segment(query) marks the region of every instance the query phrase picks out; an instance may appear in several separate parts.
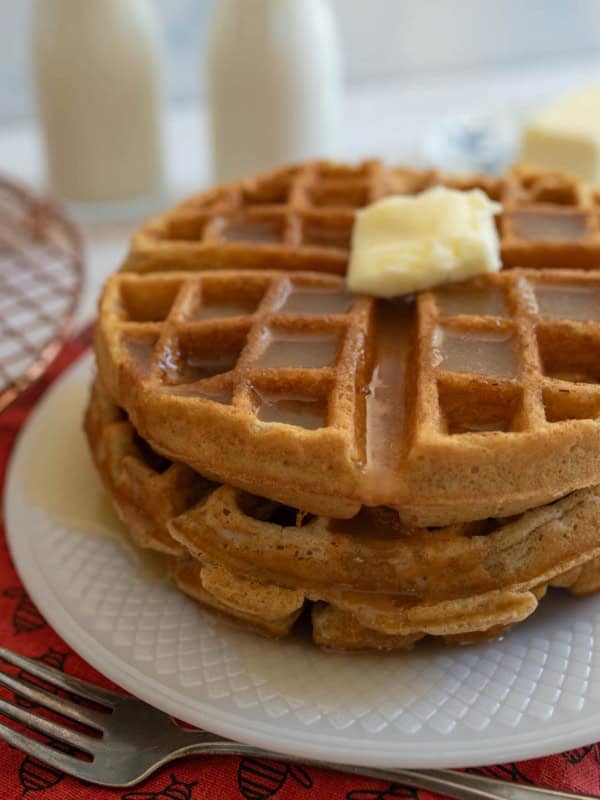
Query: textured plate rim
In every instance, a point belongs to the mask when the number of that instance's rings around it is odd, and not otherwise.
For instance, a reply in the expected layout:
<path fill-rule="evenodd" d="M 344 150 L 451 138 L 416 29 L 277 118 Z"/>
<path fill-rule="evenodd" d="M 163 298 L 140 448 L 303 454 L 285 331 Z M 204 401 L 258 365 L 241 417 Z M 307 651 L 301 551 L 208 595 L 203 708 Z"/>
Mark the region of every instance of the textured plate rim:
<path fill-rule="evenodd" d="M 587 706 L 594 709 L 567 723 L 540 723 L 540 737 L 532 737 L 531 732 L 518 733 L 509 730 L 502 736 L 473 733 L 471 739 L 463 737 L 453 742 L 451 734 L 442 744 L 436 743 L 435 753 L 424 752 L 423 742 L 410 741 L 399 733 L 393 743 L 378 743 L 377 749 L 365 750 L 366 733 L 361 743 L 359 738 L 282 726 L 278 720 L 266 723 L 245 717 L 243 708 L 233 712 L 218 709 L 210 700 L 195 701 L 192 707 L 184 693 L 173 690 L 157 679 L 139 671 L 135 665 L 99 641 L 76 621 L 49 584 L 32 554 L 35 532 L 21 530 L 17 519 L 19 511 L 16 499 L 20 482 L 19 470 L 32 422 L 45 415 L 50 397 L 64 390 L 68 383 L 80 374 L 90 370 L 91 356 L 87 353 L 70 366 L 43 396 L 20 433 L 9 462 L 5 484 L 4 507 L 7 542 L 17 570 L 27 591 L 48 622 L 63 639 L 94 668 L 121 687 L 154 706 L 182 720 L 245 743 L 278 751 L 296 758 L 331 760 L 348 764 L 387 768 L 468 767 L 541 757 L 588 744 L 597 739 L 600 728 L 600 703 L 589 700 Z"/>

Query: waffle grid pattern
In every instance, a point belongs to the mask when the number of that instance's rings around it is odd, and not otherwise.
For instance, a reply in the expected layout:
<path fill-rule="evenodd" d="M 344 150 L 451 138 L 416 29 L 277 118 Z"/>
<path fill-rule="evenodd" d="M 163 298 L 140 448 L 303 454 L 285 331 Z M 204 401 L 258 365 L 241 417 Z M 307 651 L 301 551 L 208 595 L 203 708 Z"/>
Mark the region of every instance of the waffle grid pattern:
<path fill-rule="evenodd" d="M 438 525 L 520 512 L 597 481 L 593 460 L 577 444 L 584 425 L 588 447 L 600 447 L 596 420 L 600 411 L 600 322 L 598 311 L 600 274 L 588 271 L 510 270 L 418 295 L 415 302 L 383 301 L 346 294 L 343 281 L 335 276 L 246 270 L 133 275 L 119 272 L 107 282 L 97 340 L 100 373 L 114 401 L 126 408 L 138 430 L 158 451 L 213 478 L 315 513 L 336 517 L 351 517 L 362 505 L 392 505 L 416 525 Z M 561 463 L 562 474 L 547 475 L 531 457 L 532 447 L 542 454 L 551 470 Z M 505 506 L 507 491 L 515 496 L 515 506 Z M 323 481 L 332 495 L 320 496 Z M 469 438 L 468 452 L 462 446 L 463 436 Z"/>
<path fill-rule="evenodd" d="M 113 280 L 110 304 L 121 319 L 118 330 L 127 351 L 132 354 L 148 385 L 155 385 L 160 391 L 181 397 L 210 399 L 256 415 L 259 420 L 299 424 L 304 428 L 337 427 L 353 438 L 351 405 L 355 394 L 356 372 L 362 368 L 360 342 L 367 324 L 371 301 L 347 294 L 336 278 L 315 275 L 247 274 L 242 278 L 227 273 L 137 277 L 118 274 Z"/>
<path fill-rule="evenodd" d="M 180 241 L 200 240 L 208 245 L 217 245 L 248 242 L 258 245 L 278 246 L 292 250 L 300 248 L 345 252 L 349 248 L 355 210 L 379 199 L 386 194 L 385 171 L 378 161 L 370 161 L 356 167 L 310 164 L 303 167 L 291 168 L 271 176 L 208 194 L 206 206 L 193 199 L 169 217 L 165 231 L 165 238 Z"/>
<path fill-rule="evenodd" d="M 503 211 L 497 220 L 504 266 L 586 268 L 600 266 L 600 194 L 564 174 L 516 168 L 500 179 L 481 175 L 454 176 L 437 171 L 387 167 L 374 159 L 353 167 L 323 162 L 313 162 L 227 186 L 191 198 L 172 211 L 144 225 L 136 235 L 124 269 L 147 271 L 170 269 L 174 263 L 193 269 L 214 269 L 224 266 L 299 269 L 345 274 L 356 210 L 391 194 L 413 194 L 437 184 L 462 190 L 478 188 L 502 204 Z"/>
<path fill-rule="evenodd" d="M 472 283 L 467 291 L 450 287 L 419 296 L 422 349 L 418 363 L 432 366 L 432 370 L 423 367 L 425 383 L 423 397 L 438 393 L 439 405 L 436 435 L 495 431 L 514 432 L 539 430 L 547 423 L 581 419 L 595 419 L 600 412 L 600 362 L 597 355 L 600 350 L 600 277 L 591 273 L 552 272 L 526 273 L 507 271 Z M 424 431 L 431 424 L 428 405 L 424 404 L 420 414 Z"/>
<path fill-rule="evenodd" d="M 500 181 L 499 197 L 504 209 L 499 222 L 502 256 L 505 266 L 520 266 L 536 268 L 597 268 L 600 264 L 600 194 L 576 179 L 560 173 L 552 173 L 523 168 L 516 168 Z"/>

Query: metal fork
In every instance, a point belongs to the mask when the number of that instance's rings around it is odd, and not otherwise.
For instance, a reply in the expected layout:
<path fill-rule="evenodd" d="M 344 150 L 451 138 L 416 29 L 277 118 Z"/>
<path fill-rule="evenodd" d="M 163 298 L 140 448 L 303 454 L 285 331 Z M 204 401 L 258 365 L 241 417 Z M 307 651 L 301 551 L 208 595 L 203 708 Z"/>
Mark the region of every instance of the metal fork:
<path fill-rule="evenodd" d="M 45 743 L 0 722 L 0 738 L 52 767 L 88 782 L 115 787 L 132 786 L 172 760 L 194 754 L 233 754 L 289 762 L 295 761 L 293 757 L 236 742 L 205 731 L 183 729 L 168 715 L 133 697 L 120 694 L 67 675 L 40 662 L 0 648 L 0 659 L 22 670 L 17 676 L 0 671 L 0 684 L 31 704 L 50 710 L 79 725 L 74 727 L 39 714 L 30 708 L 0 698 L 0 713 L 53 740 Z M 424 771 L 379 769 L 304 759 L 296 759 L 305 764 L 427 790 L 461 800 L 551 800 L 569 798 L 579 800 L 592 796 L 547 790 L 450 770 L 428 770 Z M 39 679 L 49 686 L 48 690 L 23 677 L 22 672 Z M 54 692 L 68 692 L 68 699 Z"/>

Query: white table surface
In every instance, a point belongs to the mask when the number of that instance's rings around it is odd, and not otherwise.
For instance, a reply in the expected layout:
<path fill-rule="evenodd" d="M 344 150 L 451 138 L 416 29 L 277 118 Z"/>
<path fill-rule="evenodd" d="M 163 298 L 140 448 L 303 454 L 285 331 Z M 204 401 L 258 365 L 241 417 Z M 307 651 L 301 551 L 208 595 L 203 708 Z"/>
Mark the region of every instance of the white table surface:
<path fill-rule="evenodd" d="M 547 99 L 563 93 L 576 85 L 600 79 L 600 52 L 597 58 L 544 61 L 526 65 L 510 65 L 500 68 L 443 75 L 433 75 L 399 81 L 367 83 L 348 90 L 345 106 L 344 139 L 336 156 L 352 160 L 376 154 L 393 163 L 418 161 L 420 137 L 440 119 L 461 113 L 507 112 L 521 115 Z M 170 108 L 166 122 L 166 150 L 170 195 L 165 204 L 210 184 L 210 169 L 206 130 L 206 115 L 202 108 Z M 86 280 L 77 320 L 80 325 L 93 319 L 100 287 L 105 277 L 117 268 L 126 250 L 131 233 L 140 220 L 109 224 L 89 224 L 82 227 L 86 254 Z M 0 128 L 0 172 L 40 190 L 44 190 L 44 169 L 39 133 L 33 124 Z"/>

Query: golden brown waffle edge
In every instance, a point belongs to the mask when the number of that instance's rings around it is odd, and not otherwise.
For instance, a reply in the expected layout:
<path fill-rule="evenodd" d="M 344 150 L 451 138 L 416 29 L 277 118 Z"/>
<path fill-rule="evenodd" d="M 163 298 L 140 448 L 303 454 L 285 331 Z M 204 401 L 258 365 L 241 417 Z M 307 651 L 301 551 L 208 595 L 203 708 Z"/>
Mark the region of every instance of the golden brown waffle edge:
<path fill-rule="evenodd" d="M 94 458 L 108 491 L 138 544 L 170 554 L 171 572 L 181 589 L 209 607 L 270 635 L 282 635 L 291 629 L 307 598 L 312 604 L 313 636 L 319 645 L 333 649 L 404 649 L 428 633 L 464 643 L 494 636 L 532 613 L 548 584 L 568 588 L 575 593 L 596 591 L 600 583 L 600 494 L 595 487 L 572 495 L 552 505 L 531 511 L 512 522 L 459 526 L 433 532 L 412 530 L 393 518 L 391 510 L 361 512 L 364 516 L 347 523 L 320 518 L 288 520 L 284 525 L 266 521 L 265 515 L 289 514 L 290 510 L 224 486 L 215 486 L 181 465 L 163 462 L 135 433 L 130 423 L 96 383 L 86 417 L 86 430 Z M 143 520 L 130 509 L 141 506 L 149 511 Z M 341 563 L 350 569 L 338 574 Z"/>
<path fill-rule="evenodd" d="M 357 209 L 391 194 L 409 195 L 437 185 L 464 190 L 479 188 L 504 207 L 498 223 L 502 261 L 505 267 L 588 269 L 600 266 L 600 194 L 570 175 L 518 166 L 498 178 L 482 174 L 455 175 L 433 170 L 386 166 L 374 158 L 355 165 L 322 161 L 308 162 L 215 188 L 189 198 L 175 208 L 143 225 L 135 235 L 123 269 L 142 272 L 234 268 L 300 270 L 345 274 L 354 219 Z"/>
<path fill-rule="evenodd" d="M 336 517 L 352 516 L 363 505 L 387 505 L 398 509 L 405 520 L 420 525 L 440 525 L 520 512 L 600 481 L 600 272 L 516 269 L 419 294 L 414 300 L 382 301 L 348 294 L 341 279 L 326 274 L 236 270 L 139 275 L 120 273 L 107 280 L 95 339 L 98 370 L 112 399 L 126 410 L 140 435 L 165 457 L 187 464 L 206 476 L 309 511 Z"/>

